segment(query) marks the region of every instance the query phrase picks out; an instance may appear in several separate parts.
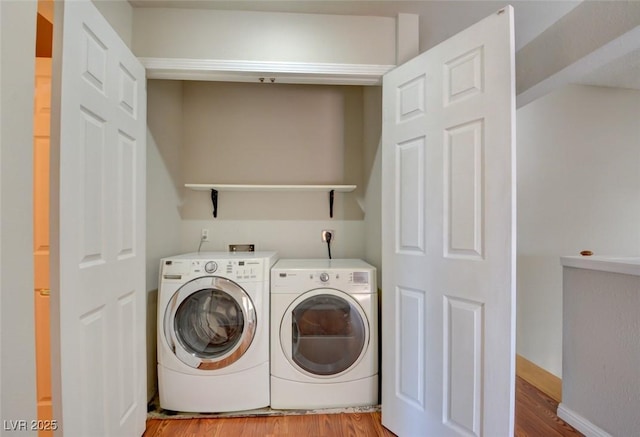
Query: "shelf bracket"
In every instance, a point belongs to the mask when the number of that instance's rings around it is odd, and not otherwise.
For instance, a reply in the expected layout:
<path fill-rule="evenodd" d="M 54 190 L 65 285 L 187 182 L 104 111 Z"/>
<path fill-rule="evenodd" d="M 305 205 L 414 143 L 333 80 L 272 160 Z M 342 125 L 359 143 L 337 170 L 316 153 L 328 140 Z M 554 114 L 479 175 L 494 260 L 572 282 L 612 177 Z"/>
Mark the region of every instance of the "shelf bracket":
<path fill-rule="evenodd" d="M 331 189 L 329 193 L 329 202 L 330 214 L 330 218 L 333 218 L 333 214 L 334 198 L 334 194 L 335 190 Z"/>
<path fill-rule="evenodd" d="M 217 218 L 218 197 L 218 190 L 214 189 L 211 189 L 211 198 L 213 209 L 213 218 Z"/>

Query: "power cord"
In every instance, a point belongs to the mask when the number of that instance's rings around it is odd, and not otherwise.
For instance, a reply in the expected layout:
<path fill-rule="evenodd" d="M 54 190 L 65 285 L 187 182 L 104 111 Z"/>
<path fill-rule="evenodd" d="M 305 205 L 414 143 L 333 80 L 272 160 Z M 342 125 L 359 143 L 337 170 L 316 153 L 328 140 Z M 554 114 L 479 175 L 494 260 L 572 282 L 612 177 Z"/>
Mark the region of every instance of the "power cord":
<path fill-rule="evenodd" d="M 331 259 L 332 259 L 331 250 L 331 242 L 332 236 L 331 232 L 326 232 L 326 238 L 328 253 L 328 258 Z"/>
<path fill-rule="evenodd" d="M 198 253 L 200 253 L 202 244 L 205 240 L 205 235 L 202 235 L 200 241 L 198 248 L 197 254 Z"/>

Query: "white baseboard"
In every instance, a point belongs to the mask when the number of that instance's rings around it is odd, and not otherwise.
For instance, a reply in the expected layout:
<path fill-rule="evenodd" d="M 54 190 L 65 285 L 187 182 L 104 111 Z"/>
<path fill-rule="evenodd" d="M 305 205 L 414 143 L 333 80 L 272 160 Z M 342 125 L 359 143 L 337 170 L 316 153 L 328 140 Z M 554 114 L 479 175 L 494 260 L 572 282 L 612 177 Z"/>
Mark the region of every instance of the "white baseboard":
<path fill-rule="evenodd" d="M 566 422 L 582 433 L 587 437 L 613 437 L 613 436 L 592 423 L 590 421 L 574 411 L 568 408 L 564 403 L 560 403 L 558 407 L 557 414 L 558 417 Z"/>

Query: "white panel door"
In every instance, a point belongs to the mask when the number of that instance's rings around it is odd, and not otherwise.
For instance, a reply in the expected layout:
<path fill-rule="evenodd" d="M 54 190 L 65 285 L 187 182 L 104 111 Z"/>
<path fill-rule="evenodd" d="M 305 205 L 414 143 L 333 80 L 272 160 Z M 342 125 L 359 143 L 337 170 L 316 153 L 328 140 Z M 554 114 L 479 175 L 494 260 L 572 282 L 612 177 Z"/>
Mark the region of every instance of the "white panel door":
<path fill-rule="evenodd" d="M 66 436 L 132 436 L 144 433 L 146 410 L 146 361 L 145 225 L 146 85 L 145 70 L 89 0 L 57 2 L 54 65 L 54 107 L 60 110 L 53 118 L 52 153 L 52 267 L 52 342 L 54 390 L 54 415 Z"/>
<path fill-rule="evenodd" d="M 382 417 L 382 424 L 400 436 L 513 436 L 515 325 L 515 205 L 513 9 L 509 6 L 383 76 L 383 158 Z"/>

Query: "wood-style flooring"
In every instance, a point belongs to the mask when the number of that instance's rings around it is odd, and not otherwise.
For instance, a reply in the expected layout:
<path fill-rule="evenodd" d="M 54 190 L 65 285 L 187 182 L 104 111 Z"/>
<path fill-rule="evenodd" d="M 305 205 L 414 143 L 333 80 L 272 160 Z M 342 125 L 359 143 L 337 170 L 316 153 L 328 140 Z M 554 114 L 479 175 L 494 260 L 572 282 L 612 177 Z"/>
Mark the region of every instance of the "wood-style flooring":
<path fill-rule="evenodd" d="M 515 437 L 549 437 L 572 436 L 584 436 L 568 424 L 557 417 L 556 412 L 559 403 L 520 377 L 516 377 L 515 432 Z"/>
<path fill-rule="evenodd" d="M 318 437 L 363 436 L 391 436 L 395 435 L 381 426 L 379 411 L 371 413 L 339 414 L 320 414 L 235 418 L 183 419 L 148 419 L 147 424 L 147 430 L 142 437 L 196 437 L 200 436 L 215 437 Z"/>
<path fill-rule="evenodd" d="M 382 426 L 379 412 L 351 414 L 320 414 L 242 418 L 152 419 L 147 420 L 147 428 L 143 437 L 266 437 L 343 437 L 395 436 Z M 518 377 L 516 381 L 515 437 L 538 437 L 583 436 L 556 416 L 558 403 L 525 381 Z"/>

